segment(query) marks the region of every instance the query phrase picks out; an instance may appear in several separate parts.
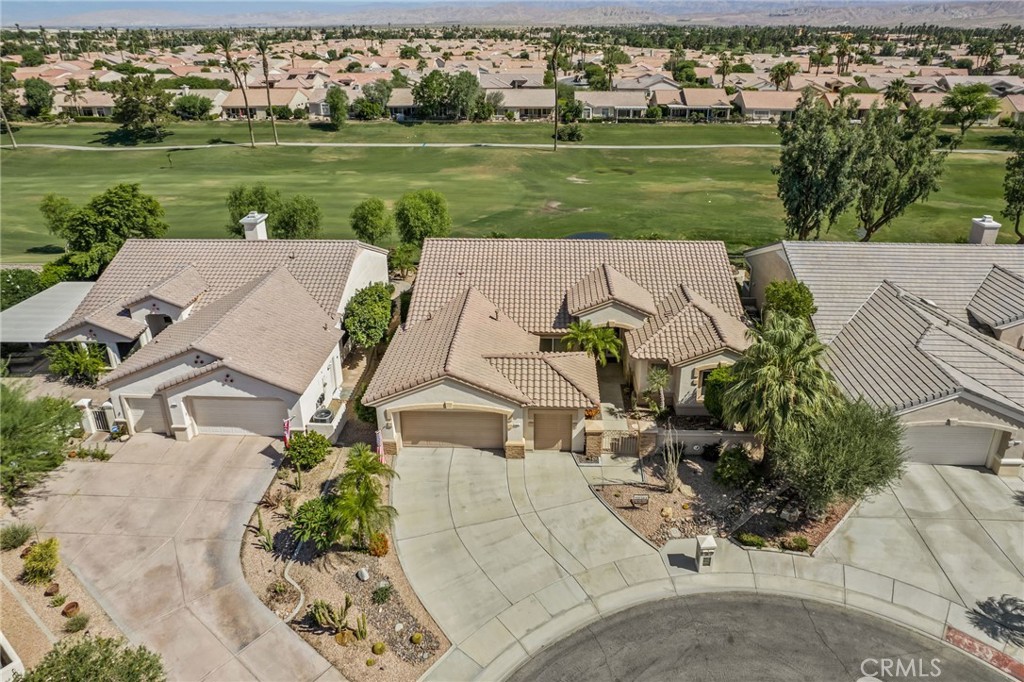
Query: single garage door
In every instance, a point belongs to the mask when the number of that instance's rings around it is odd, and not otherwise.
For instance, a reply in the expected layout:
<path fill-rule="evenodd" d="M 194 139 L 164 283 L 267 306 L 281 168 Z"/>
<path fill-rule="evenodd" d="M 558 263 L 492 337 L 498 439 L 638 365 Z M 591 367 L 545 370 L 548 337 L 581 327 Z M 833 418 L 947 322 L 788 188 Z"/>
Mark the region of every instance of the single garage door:
<path fill-rule="evenodd" d="M 130 419 L 135 433 L 141 433 L 150 432 L 167 434 L 168 430 L 164 409 L 164 399 L 158 396 L 150 398 L 127 398 L 127 405 Z"/>
<path fill-rule="evenodd" d="M 534 412 L 533 441 L 533 450 L 553 450 L 570 451 L 572 446 L 572 422 L 573 414 L 568 412 Z"/>
<path fill-rule="evenodd" d="M 446 411 L 408 411 L 400 413 L 402 442 L 404 446 L 417 447 L 461 447 L 483 449 L 500 449 L 504 447 L 505 439 L 505 417 L 500 414 L 481 412 L 444 410 Z"/>
<path fill-rule="evenodd" d="M 283 401 L 272 399 L 242 398 L 197 398 L 189 399 L 189 410 L 200 434 L 223 435 L 250 435 L 279 436 L 283 435 L 283 420 L 288 416 Z"/>
<path fill-rule="evenodd" d="M 912 426 L 905 429 L 904 444 L 908 461 L 932 464 L 984 466 L 995 436 L 997 432 L 992 429 L 962 426 Z"/>

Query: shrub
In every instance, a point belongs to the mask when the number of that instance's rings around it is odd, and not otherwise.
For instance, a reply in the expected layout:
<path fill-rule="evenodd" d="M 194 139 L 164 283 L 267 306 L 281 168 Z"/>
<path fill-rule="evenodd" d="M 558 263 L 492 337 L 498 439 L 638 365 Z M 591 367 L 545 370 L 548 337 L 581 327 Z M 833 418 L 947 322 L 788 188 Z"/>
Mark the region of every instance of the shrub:
<path fill-rule="evenodd" d="M 39 273 L 32 270 L 21 268 L 0 269 L 0 311 L 8 308 L 34 295 L 42 290 Z"/>
<path fill-rule="evenodd" d="M 557 139 L 561 141 L 582 141 L 584 137 L 582 127 L 577 123 L 570 123 L 558 128 Z"/>
<path fill-rule="evenodd" d="M 32 525 L 23 523 L 15 523 L 3 527 L 0 531 L 0 550 L 11 550 L 22 546 L 30 539 L 35 530 Z"/>
<path fill-rule="evenodd" d="M 412 634 L 410 638 L 410 642 L 414 645 L 418 645 L 423 641 L 423 636 L 421 632 L 417 632 Z"/>
<path fill-rule="evenodd" d="M 69 381 L 74 384 L 94 385 L 101 374 L 107 369 L 107 358 L 105 348 L 96 344 L 90 344 L 83 347 L 76 343 L 56 343 L 43 350 L 43 354 L 50 361 L 49 368 L 50 372 Z"/>
<path fill-rule="evenodd" d="M 783 548 L 787 550 L 801 552 L 806 552 L 809 548 L 809 543 L 806 537 L 797 535 L 787 539 L 782 544 Z"/>
<path fill-rule="evenodd" d="M 745 450 L 739 446 L 733 446 L 724 451 L 721 455 L 712 477 L 716 482 L 730 486 L 741 487 L 752 481 L 755 477 L 754 467 Z"/>
<path fill-rule="evenodd" d="M 367 385 L 364 385 L 355 396 L 354 405 L 355 412 L 358 418 L 362 421 L 375 426 L 377 425 L 377 412 L 375 407 L 363 405 L 362 399 L 365 393 Z"/>
<path fill-rule="evenodd" d="M 22 682 L 49 682 L 55 680 L 106 680 L 124 682 L 159 682 L 167 679 L 159 656 L 142 646 L 130 649 L 124 639 L 96 638 L 87 635 L 83 638 L 67 639 L 56 644 L 36 667 L 31 670 L 22 678 Z"/>
<path fill-rule="evenodd" d="M 367 667 L 372 667 L 372 666 L 376 665 L 376 660 L 372 658 L 368 658 L 365 663 Z"/>
<path fill-rule="evenodd" d="M 44 476 L 63 462 L 67 439 L 71 433 L 80 423 L 80 413 L 69 400 L 45 396 L 33 399 L 28 398 L 26 386 L 15 386 L 4 383 L 0 385 L 0 403 L 3 412 L 0 422 L 0 489 L 6 502 L 10 504 L 27 489 L 39 482 Z"/>
<path fill-rule="evenodd" d="M 372 645 L 372 652 L 378 656 L 382 655 L 386 652 L 387 648 L 385 642 L 377 642 Z"/>
<path fill-rule="evenodd" d="M 32 584 L 42 584 L 51 580 L 59 564 L 59 541 L 55 538 L 51 538 L 33 546 L 27 555 L 24 562 L 22 579 L 26 582 Z"/>
<path fill-rule="evenodd" d="M 703 382 L 704 404 L 705 409 L 719 422 L 723 421 L 723 412 L 722 397 L 724 393 L 735 380 L 731 365 L 722 365 L 711 371 Z"/>
<path fill-rule="evenodd" d="M 393 589 L 390 584 L 378 586 L 372 593 L 372 599 L 374 603 L 380 605 L 385 603 L 390 599 Z"/>
<path fill-rule="evenodd" d="M 50 600 L 49 605 L 52 607 L 58 607 L 63 606 L 67 599 L 66 595 L 58 595 L 53 596 Z"/>
<path fill-rule="evenodd" d="M 750 547 L 761 548 L 766 547 L 766 540 L 759 535 L 751 533 L 741 533 L 737 535 L 737 539 L 742 545 Z"/>
<path fill-rule="evenodd" d="M 78 449 L 77 454 L 78 458 L 84 458 L 100 461 L 106 461 L 113 457 L 111 453 L 107 451 L 106 447 L 100 446 L 94 447 L 83 447 Z"/>
<path fill-rule="evenodd" d="M 287 451 L 288 456 L 294 466 L 308 471 L 322 462 L 330 452 L 332 446 L 326 437 L 315 431 L 297 432 L 291 436 Z"/>
<path fill-rule="evenodd" d="M 794 317 L 808 319 L 817 311 L 811 291 L 804 283 L 791 280 L 778 280 L 768 284 L 765 290 L 765 311 L 779 311 Z"/>
<path fill-rule="evenodd" d="M 319 552 L 326 551 L 340 536 L 342 529 L 332 514 L 329 501 L 321 497 L 316 497 L 305 502 L 296 510 L 293 531 L 296 538 L 303 542 L 312 541 Z"/>
<path fill-rule="evenodd" d="M 368 550 L 371 555 L 375 557 L 383 557 L 387 555 L 389 551 L 389 541 L 386 533 L 379 532 L 372 535 L 368 544 Z"/>
<path fill-rule="evenodd" d="M 373 348 L 382 342 L 386 337 L 392 313 L 392 301 L 393 285 L 377 282 L 357 291 L 346 305 L 343 322 L 345 329 L 353 343 L 363 349 Z"/>
<path fill-rule="evenodd" d="M 71 617 L 66 621 L 64 629 L 66 632 L 73 633 L 81 631 L 85 629 L 89 623 L 90 617 L 88 614 L 80 613 Z"/>

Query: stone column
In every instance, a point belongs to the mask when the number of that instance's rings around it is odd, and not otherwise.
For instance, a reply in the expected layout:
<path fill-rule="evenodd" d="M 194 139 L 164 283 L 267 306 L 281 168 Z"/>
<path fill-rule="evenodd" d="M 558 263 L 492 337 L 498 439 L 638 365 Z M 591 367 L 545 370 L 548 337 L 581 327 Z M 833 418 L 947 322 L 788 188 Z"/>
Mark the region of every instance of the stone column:
<path fill-rule="evenodd" d="M 602 421 L 598 420 L 587 420 L 584 422 L 585 438 L 585 443 L 584 460 L 590 462 L 599 462 L 603 449 L 603 442 L 604 426 Z"/>
<path fill-rule="evenodd" d="M 641 426 L 638 435 L 638 457 L 646 457 L 651 455 L 656 451 L 659 431 L 657 426 L 653 424 Z"/>
<path fill-rule="evenodd" d="M 96 425 L 91 406 L 92 400 L 89 398 L 83 398 L 75 403 L 75 407 L 81 411 L 81 425 L 85 434 L 90 435 L 96 432 Z"/>
<path fill-rule="evenodd" d="M 506 459 L 525 459 L 525 440 L 510 440 L 505 443 L 504 454 Z"/>

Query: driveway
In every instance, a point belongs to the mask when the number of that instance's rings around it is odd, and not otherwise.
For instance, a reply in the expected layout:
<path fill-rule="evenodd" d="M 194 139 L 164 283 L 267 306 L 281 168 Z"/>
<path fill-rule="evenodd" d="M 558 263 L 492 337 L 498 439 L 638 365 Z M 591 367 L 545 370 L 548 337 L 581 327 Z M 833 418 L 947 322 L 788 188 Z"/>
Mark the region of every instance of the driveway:
<path fill-rule="evenodd" d="M 587 604 L 591 598 L 669 575 L 661 556 L 623 524 L 594 496 L 570 453 L 531 452 L 525 460 L 510 460 L 486 451 L 445 448 L 404 448 L 396 463 L 400 478 L 393 484 L 393 502 L 399 512 L 395 528 L 397 550 L 411 584 L 429 612 L 459 650 L 430 672 L 432 680 L 472 677 L 516 641 L 527 643 L 530 634 L 555 617 Z"/>
<path fill-rule="evenodd" d="M 163 656 L 169 680 L 342 680 L 336 670 L 258 600 L 242 577 L 238 551 L 252 510 L 274 476 L 280 459 L 279 444 L 266 437 L 199 437 L 188 443 L 141 433 L 126 443 L 109 444 L 114 456 L 107 462 L 69 461 L 50 477 L 27 506 L 19 508 L 16 516 L 36 524 L 43 534 L 59 537 L 63 559 L 131 641 L 148 646 Z"/>
<path fill-rule="evenodd" d="M 863 502 L 819 551 L 818 555 L 904 581 L 968 607 L 992 597 L 1008 594 L 1024 598 L 1024 481 L 1017 478 L 1000 477 L 982 469 L 950 466 L 911 465 L 902 479 L 884 492 Z"/>

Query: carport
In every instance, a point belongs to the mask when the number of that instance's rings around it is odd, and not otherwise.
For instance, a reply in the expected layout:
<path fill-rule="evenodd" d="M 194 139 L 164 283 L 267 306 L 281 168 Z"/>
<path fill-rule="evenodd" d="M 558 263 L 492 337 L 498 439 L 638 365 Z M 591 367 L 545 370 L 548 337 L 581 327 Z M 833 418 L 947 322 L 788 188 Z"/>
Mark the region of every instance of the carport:
<path fill-rule="evenodd" d="M 5 310 L 0 313 L 0 342 L 3 346 L 3 356 L 10 359 L 11 370 L 31 370 L 38 362 L 38 349 L 48 343 L 47 334 L 68 320 L 74 311 L 93 287 L 94 282 L 61 282 Z"/>

